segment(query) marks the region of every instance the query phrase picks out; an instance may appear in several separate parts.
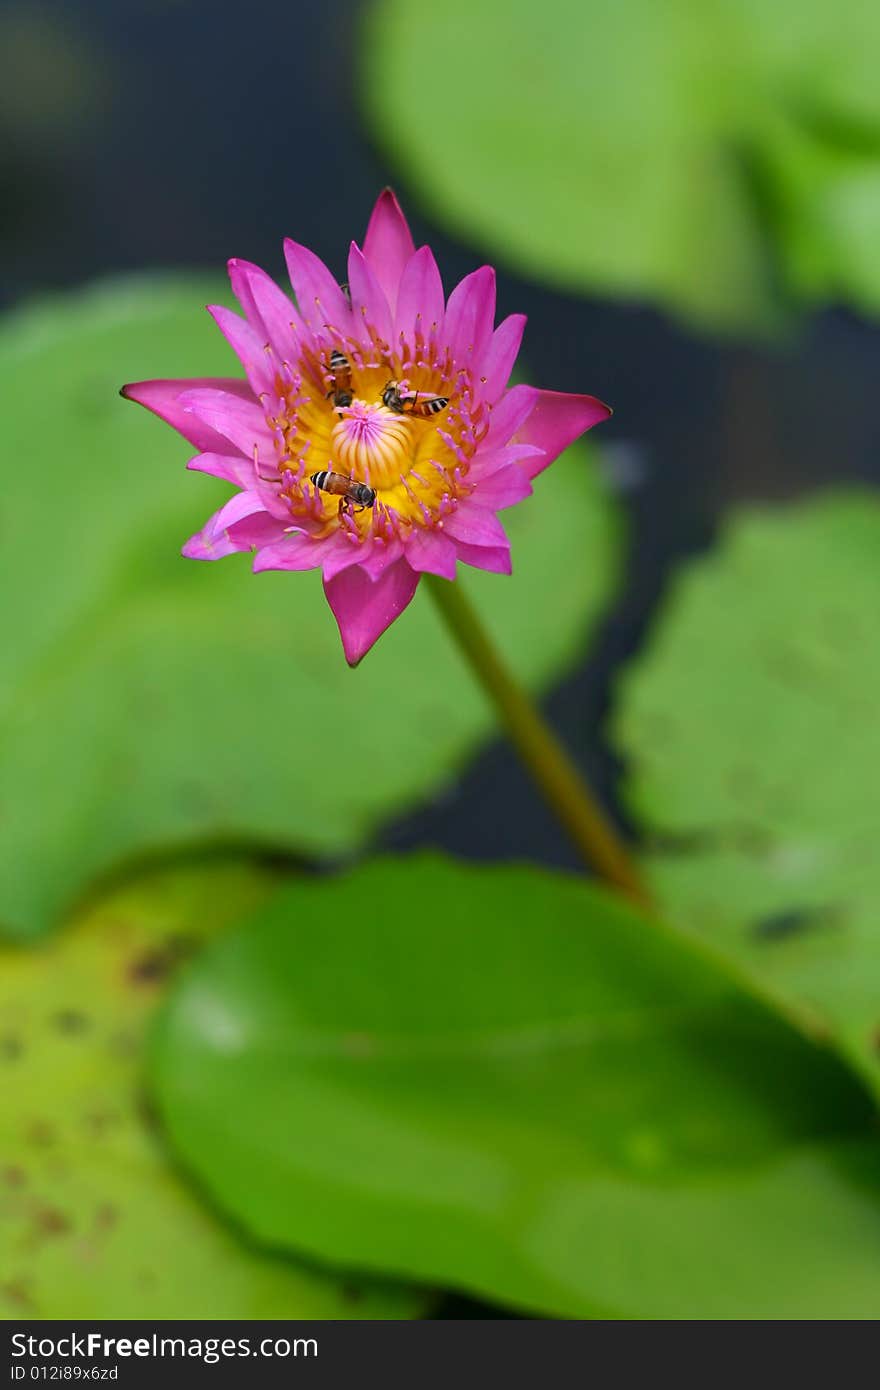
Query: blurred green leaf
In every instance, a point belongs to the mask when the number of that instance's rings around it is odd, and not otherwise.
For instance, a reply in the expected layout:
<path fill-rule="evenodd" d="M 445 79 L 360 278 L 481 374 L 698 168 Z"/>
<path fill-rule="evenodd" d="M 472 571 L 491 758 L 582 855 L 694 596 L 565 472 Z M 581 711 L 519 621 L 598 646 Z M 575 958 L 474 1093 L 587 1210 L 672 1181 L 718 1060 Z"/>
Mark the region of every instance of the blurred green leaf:
<path fill-rule="evenodd" d="M 417 1312 L 421 1296 L 402 1290 L 334 1277 L 277 1255 L 270 1255 L 236 1234 L 190 1190 L 170 1166 L 139 1087 L 143 1032 L 170 972 L 212 931 L 267 897 L 269 877 L 245 866 L 212 864 L 199 870 L 168 872 L 115 895 L 41 949 L 0 949 L 0 1308 L 5 1318 L 406 1318 Z"/>
<path fill-rule="evenodd" d="M 153 1076 L 159 1109 L 177 1149 L 217 1202 L 259 1238 L 349 1264 L 442 1282 L 545 1313 L 643 1318 L 868 1318 L 878 1312 L 877 1258 L 880 1247 L 880 1160 L 868 1098 L 843 1066 L 765 1010 L 678 936 L 583 881 L 530 868 L 466 868 L 425 856 L 381 862 L 320 886 L 298 882 L 242 928 L 212 944 L 176 989 L 158 1023 Z"/>
<path fill-rule="evenodd" d="M 503 11 L 458 0 L 426 10 L 399 0 L 376 0 L 367 13 L 363 94 L 375 133 L 434 217 L 516 268 L 562 288 L 651 299 L 703 326 L 737 331 L 771 327 L 793 304 L 838 299 L 880 313 L 880 8 L 849 0 L 830 7 L 824 0 L 673 0 L 660 6 L 651 0 L 513 0 Z M 426 100 L 424 74 L 429 55 L 438 79 Z"/>
<path fill-rule="evenodd" d="M 717 549 L 690 565 L 671 592 L 650 646 L 625 678 L 616 735 L 629 763 L 628 798 L 657 842 L 648 865 L 659 900 L 675 918 L 712 938 L 831 1034 L 875 1087 L 880 1087 L 880 863 L 877 856 L 880 656 L 880 501 L 874 493 L 823 496 L 785 509 L 752 509 L 730 523 Z"/>
<path fill-rule="evenodd" d="M 180 545 L 230 493 L 230 488 L 184 469 L 192 449 L 159 421 L 116 395 L 122 381 L 155 376 L 235 374 L 237 364 L 200 304 L 224 296 L 216 282 L 146 280 L 105 286 L 10 318 L 0 332 L 0 406 L 4 427 L 0 588 L 5 612 L 0 661 L 0 820 L 3 826 L 0 923 L 20 935 L 44 929 L 92 878 L 145 849 L 218 841 L 274 846 L 328 856 L 358 847 L 382 820 L 438 790 L 493 729 L 492 714 L 422 595 L 356 672 L 348 670 L 318 575 L 251 574 L 247 555 L 208 565 L 181 560 Z M 463 581 L 523 679 L 534 688 L 549 683 L 580 651 L 613 581 L 618 535 L 611 503 L 580 450 L 572 450 L 537 486 L 535 497 L 508 515 L 516 575 L 512 580 L 470 572 Z"/>

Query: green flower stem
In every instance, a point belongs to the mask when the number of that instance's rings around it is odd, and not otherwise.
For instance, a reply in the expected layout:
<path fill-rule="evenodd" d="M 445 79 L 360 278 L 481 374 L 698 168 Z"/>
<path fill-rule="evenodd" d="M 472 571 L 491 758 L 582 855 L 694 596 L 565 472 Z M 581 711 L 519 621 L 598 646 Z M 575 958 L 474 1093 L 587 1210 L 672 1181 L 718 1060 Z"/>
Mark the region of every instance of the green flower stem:
<path fill-rule="evenodd" d="M 504 663 L 461 586 L 426 574 L 423 580 L 464 657 L 493 702 L 522 761 L 588 867 L 639 905 L 649 905 L 649 897 L 628 851 L 561 744 Z"/>

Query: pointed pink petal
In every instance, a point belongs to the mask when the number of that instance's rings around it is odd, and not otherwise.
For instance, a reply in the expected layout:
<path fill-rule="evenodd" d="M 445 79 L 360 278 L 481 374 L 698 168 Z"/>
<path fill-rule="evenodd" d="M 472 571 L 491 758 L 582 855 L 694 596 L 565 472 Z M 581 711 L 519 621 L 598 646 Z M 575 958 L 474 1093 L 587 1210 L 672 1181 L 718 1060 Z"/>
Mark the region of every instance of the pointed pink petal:
<path fill-rule="evenodd" d="M 418 572 L 432 573 L 453 581 L 456 575 L 456 560 L 457 556 L 455 544 L 439 530 L 414 527 L 406 543 L 406 558 L 411 567 Z"/>
<path fill-rule="evenodd" d="M 532 445 L 508 445 L 486 450 L 482 449 L 477 453 L 471 465 L 469 476 L 470 480 L 479 483 L 493 474 L 525 459 L 543 458 L 543 451 Z"/>
<path fill-rule="evenodd" d="M 326 550 L 322 562 L 322 571 L 325 582 L 332 580 L 337 575 L 353 565 L 361 564 L 369 553 L 370 542 L 361 543 L 351 540 L 340 530 L 336 532 L 336 544 Z"/>
<path fill-rule="evenodd" d="M 227 525 L 227 535 L 237 548 L 262 548 L 282 540 L 289 524 L 289 515 L 282 519 L 264 510 L 255 512 L 238 521 Z"/>
<path fill-rule="evenodd" d="M 259 497 L 252 493 L 244 492 L 237 494 L 212 516 L 203 529 L 187 541 L 181 553 L 187 558 L 206 560 L 215 560 L 240 550 L 251 549 L 252 542 L 243 535 L 230 536 L 230 529 L 250 518 L 265 515 L 262 503 Z"/>
<path fill-rule="evenodd" d="M 544 450 L 544 456 L 523 464 L 532 479 L 558 456 L 568 445 L 593 426 L 612 415 L 610 408 L 592 396 L 537 390 L 534 408 L 516 432 L 516 441 L 532 444 Z"/>
<path fill-rule="evenodd" d="M 526 322 L 526 316 L 522 314 L 511 314 L 494 331 L 481 373 L 486 379 L 483 389 L 484 398 L 491 403 L 495 402 L 506 388 L 518 354 Z"/>
<path fill-rule="evenodd" d="M 173 380 L 161 379 L 128 384 L 120 390 L 123 397 L 138 402 L 169 424 L 201 452 L 234 453 L 234 447 L 228 439 L 180 405 L 180 397 L 196 389 L 220 390 L 253 402 L 253 391 L 245 381 L 237 379 L 202 378 Z"/>
<path fill-rule="evenodd" d="M 420 328 L 425 339 L 429 337 L 433 324 L 437 325 L 438 335 L 442 330 L 445 319 L 445 303 L 441 276 L 434 257 L 428 246 L 423 246 L 410 257 L 403 271 L 397 301 L 394 329 L 395 340 L 402 332 L 411 343 L 416 329 Z"/>
<path fill-rule="evenodd" d="M 475 502 L 488 509 L 495 510 L 514 505 L 528 497 L 533 491 L 528 475 L 522 467 L 514 463 L 508 467 L 499 470 L 478 484 L 473 496 Z"/>
<path fill-rule="evenodd" d="M 387 299 L 375 274 L 358 246 L 352 241 L 348 261 L 348 279 L 355 333 L 368 343 L 371 335 L 362 331 L 368 327 L 374 329 L 385 343 L 390 344 L 392 337 L 392 318 Z"/>
<path fill-rule="evenodd" d="M 364 253 L 382 289 L 393 316 L 395 311 L 400 283 L 404 268 L 415 248 L 407 222 L 392 190 L 386 187 L 380 195 L 371 215 L 364 242 Z"/>
<path fill-rule="evenodd" d="M 229 482 L 245 490 L 255 488 L 256 475 L 252 458 L 248 459 L 239 454 L 229 455 L 206 452 L 202 452 L 188 461 L 187 468 L 196 471 L 201 471 Z"/>
<path fill-rule="evenodd" d="M 538 395 L 537 390 L 530 386 L 522 384 L 512 387 L 492 408 L 488 433 L 481 449 L 489 450 L 508 443 L 515 433 L 518 441 L 538 444 L 537 441 L 525 441 L 522 427 L 533 409 Z"/>
<path fill-rule="evenodd" d="M 330 325 L 344 336 L 350 331 L 351 319 L 350 307 L 338 283 L 320 258 L 308 249 L 288 238 L 283 242 L 288 270 L 302 318 L 313 332 L 323 336 L 325 328 Z"/>
<path fill-rule="evenodd" d="M 338 624 L 346 659 L 350 666 L 356 665 L 381 635 L 404 610 L 413 598 L 419 578 L 403 558 L 390 567 L 374 582 L 357 566 L 324 583 L 325 594 Z"/>
<path fill-rule="evenodd" d="M 456 541 L 461 541 L 470 545 L 501 547 L 509 544 L 504 528 L 493 512 L 485 510 L 469 501 L 459 506 L 457 510 L 444 519 L 444 532 Z"/>
<path fill-rule="evenodd" d="M 265 271 L 248 261 L 234 258 L 228 262 L 228 271 L 233 291 L 253 328 L 264 344 L 270 345 L 279 363 L 295 360 L 298 350 L 297 345 L 305 333 L 302 321 L 291 300 Z"/>
<path fill-rule="evenodd" d="M 248 381 L 255 396 L 265 391 L 274 391 L 274 359 L 267 353 L 265 344 L 250 323 L 224 306 L 208 305 L 208 311 L 212 316 L 244 368 Z"/>
<path fill-rule="evenodd" d="M 362 568 L 372 581 L 376 582 L 386 569 L 395 564 L 404 555 L 404 548 L 400 540 L 395 537 L 390 542 L 385 542 L 374 539 L 372 545 L 367 551 L 361 563 Z"/>
<path fill-rule="evenodd" d="M 494 320 L 496 293 L 494 269 L 490 266 L 483 266 L 464 278 L 452 292 L 447 305 L 443 340 L 450 348 L 457 364 L 480 363 L 490 342 Z"/>
<path fill-rule="evenodd" d="M 254 559 L 253 568 L 255 573 L 270 570 L 303 571 L 319 567 L 330 549 L 335 546 L 338 540 L 338 533 L 319 541 L 307 533 L 297 532 L 288 534 L 281 539 L 260 549 Z"/>
<path fill-rule="evenodd" d="M 202 453 L 187 461 L 187 469 L 206 473 L 232 483 L 237 487 L 256 494 L 260 497 L 267 512 L 283 520 L 286 526 L 290 524 L 290 509 L 269 477 L 261 477 L 257 474 L 252 457 L 248 459 L 241 455 L 229 455 Z"/>
<path fill-rule="evenodd" d="M 457 542 L 456 547 L 459 560 L 473 567 L 495 573 L 508 575 L 512 573 L 512 568 L 509 547 L 490 547 L 478 546 Z"/>
<path fill-rule="evenodd" d="M 274 463 L 276 456 L 275 440 L 266 423 L 262 410 L 253 398 L 243 399 L 224 391 L 209 389 L 193 389 L 180 396 L 180 405 L 236 447 L 244 456 L 255 459 L 255 448 L 265 461 Z"/>

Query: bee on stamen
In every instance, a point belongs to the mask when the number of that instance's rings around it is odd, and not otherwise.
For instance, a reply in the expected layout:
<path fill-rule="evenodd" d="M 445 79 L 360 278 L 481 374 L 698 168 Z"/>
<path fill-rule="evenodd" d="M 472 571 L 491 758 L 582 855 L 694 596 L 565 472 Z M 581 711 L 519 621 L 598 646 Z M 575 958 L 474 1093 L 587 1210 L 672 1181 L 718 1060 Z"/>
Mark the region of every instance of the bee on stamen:
<path fill-rule="evenodd" d="M 376 501 L 376 491 L 364 483 L 358 481 L 349 476 L 329 470 L 322 470 L 311 475 L 310 480 L 317 489 L 339 498 L 339 515 L 355 510 L 359 512 L 373 507 Z"/>
<path fill-rule="evenodd" d="M 388 409 L 400 414 L 407 414 L 422 418 L 429 418 L 445 409 L 449 403 L 449 398 L 437 395 L 425 395 L 421 401 L 419 397 L 424 393 L 404 394 L 400 391 L 401 382 L 391 379 L 386 385 L 382 393 L 382 403 Z"/>
<path fill-rule="evenodd" d="M 330 357 L 328 370 L 333 378 L 333 386 L 326 394 L 326 398 L 331 400 L 335 409 L 340 410 L 351 405 L 353 400 L 351 364 L 346 356 L 338 350 L 332 350 Z"/>

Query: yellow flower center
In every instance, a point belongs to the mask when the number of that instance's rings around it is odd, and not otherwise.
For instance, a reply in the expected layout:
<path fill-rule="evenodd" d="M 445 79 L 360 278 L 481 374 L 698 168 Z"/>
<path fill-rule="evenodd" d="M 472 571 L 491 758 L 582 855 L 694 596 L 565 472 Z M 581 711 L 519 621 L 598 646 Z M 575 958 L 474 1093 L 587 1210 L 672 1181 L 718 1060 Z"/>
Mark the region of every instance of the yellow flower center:
<path fill-rule="evenodd" d="M 488 409 L 475 402 L 470 370 L 457 370 L 448 352 L 418 335 L 412 347 L 402 340 L 395 352 L 377 338 L 369 348 L 335 334 L 319 355 L 310 351 L 276 378 L 276 398 L 262 398 L 267 420 L 276 437 L 277 459 L 258 461 L 262 479 L 276 483 L 290 510 L 292 525 L 300 524 L 320 536 L 342 526 L 353 539 L 405 535 L 411 526 L 438 527 L 472 489 L 467 479 L 470 461 L 488 426 Z M 339 497 L 315 488 L 311 476 L 326 470 L 376 490 L 375 506 L 363 510 L 339 505 Z M 424 403 L 439 396 L 449 403 L 432 414 Z M 382 398 L 390 382 L 396 382 L 398 394 L 387 406 Z M 335 350 L 346 364 L 331 371 L 330 358 Z"/>
<path fill-rule="evenodd" d="M 330 448 L 334 468 L 377 489 L 389 490 L 400 483 L 410 467 L 413 439 L 412 420 L 381 405 L 371 404 L 356 398 L 350 406 L 338 412 L 340 417 L 332 429 Z"/>

